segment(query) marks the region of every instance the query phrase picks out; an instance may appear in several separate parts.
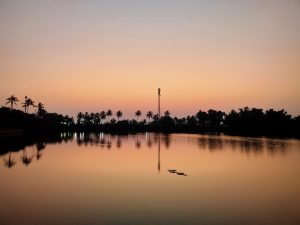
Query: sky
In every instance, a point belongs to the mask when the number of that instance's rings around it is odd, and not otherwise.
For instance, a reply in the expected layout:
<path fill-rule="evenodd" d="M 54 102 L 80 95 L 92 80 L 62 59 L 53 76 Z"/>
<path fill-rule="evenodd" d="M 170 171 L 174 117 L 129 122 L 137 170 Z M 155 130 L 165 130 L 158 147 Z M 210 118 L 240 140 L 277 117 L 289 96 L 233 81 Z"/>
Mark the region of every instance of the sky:
<path fill-rule="evenodd" d="M 172 116 L 182 116 L 194 114 L 199 110 L 218 109 L 226 112 L 246 106 L 266 109 L 273 108 L 279 110 L 283 108 L 293 115 L 300 115 L 300 0 L 267 0 L 263 1 L 229 0 L 180 0 L 109 0 L 105 1 L 87 0 L 48 0 L 0 0 L 0 105 L 5 105 L 6 98 L 13 94 L 23 101 L 25 94 L 37 102 L 44 103 L 46 110 L 74 116 L 80 111 L 96 112 L 109 109 L 123 111 L 124 117 L 132 118 L 136 110 L 157 112 L 157 88 L 162 88 L 161 105 L 162 111 L 169 110 Z"/>

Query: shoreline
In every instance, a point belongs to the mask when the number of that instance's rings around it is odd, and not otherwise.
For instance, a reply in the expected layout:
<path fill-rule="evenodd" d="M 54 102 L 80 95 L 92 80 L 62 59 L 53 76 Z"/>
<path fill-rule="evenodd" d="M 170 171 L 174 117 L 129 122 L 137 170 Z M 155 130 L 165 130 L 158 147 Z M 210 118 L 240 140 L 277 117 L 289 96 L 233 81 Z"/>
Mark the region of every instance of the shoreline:
<path fill-rule="evenodd" d="M 144 133 L 150 133 L 173 134 L 189 134 L 210 135 L 214 135 L 218 136 L 223 135 L 235 137 L 237 136 L 244 137 L 259 138 L 282 139 L 295 139 L 300 140 L 300 136 L 296 135 L 284 135 L 261 133 L 237 132 L 215 131 L 200 131 L 190 130 L 192 131 L 184 130 L 157 130 L 139 129 L 135 130 L 131 129 L 126 130 L 104 129 L 95 130 L 83 129 L 74 129 L 52 130 L 42 129 L 32 130 L 12 129 L 9 128 L 5 129 L 0 129 L 0 139 L 13 138 L 19 138 L 31 136 L 32 137 L 43 137 L 55 135 L 65 133 L 83 133 L 90 134 L 95 133 L 93 134 L 101 133 L 118 135 Z"/>

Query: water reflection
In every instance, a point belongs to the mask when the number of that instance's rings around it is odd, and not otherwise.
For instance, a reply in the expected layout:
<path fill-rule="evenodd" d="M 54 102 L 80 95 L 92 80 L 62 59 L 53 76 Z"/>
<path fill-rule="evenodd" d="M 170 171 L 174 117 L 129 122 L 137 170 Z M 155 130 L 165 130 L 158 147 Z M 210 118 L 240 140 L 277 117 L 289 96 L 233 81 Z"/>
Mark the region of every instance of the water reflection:
<path fill-rule="evenodd" d="M 197 145 L 199 150 L 207 150 L 212 152 L 225 150 L 238 151 L 247 154 L 253 153 L 256 154 L 261 154 L 265 152 L 271 155 L 275 155 L 278 154 L 283 155 L 289 147 L 290 142 L 286 140 L 262 138 L 236 137 L 226 136 L 194 135 L 193 138 L 189 137 L 185 139 L 185 135 L 169 134 L 150 133 L 131 135 L 132 134 L 122 135 L 116 135 L 100 133 L 63 133 L 55 136 L 44 138 L 32 138 L 24 137 L 16 139 L 1 140 L 0 147 L 0 155 L 3 155 L 4 162 L 4 166 L 11 169 L 17 162 L 16 157 L 12 156 L 12 152 L 21 152 L 20 158 L 23 165 L 28 166 L 32 163 L 34 158 L 36 161 L 40 160 L 46 148 L 47 144 L 66 143 L 75 139 L 78 146 L 96 146 L 100 148 L 109 150 L 114 147 L 121 150 L 123 146 L 123 142 L 133 142 L 136 149 L 146 148 L 151 149 L 155 144 L 157 147 L 158 155 L 157 170 L 159 174 L 161 167 L 161 142 L 162 142 L 165 150 L 170 149 L 171 143 L 181 142 L 185 140 L 191 144 Z M 33 151 L 29 151 L 31 147 Z"/>
<path fill-rule="evenodd" d="M 42 142 L 38 142 L 36 145 L 36 153 L 35 155 L 37 160 L 39 160 L 42 156 L 42 151 L 45 149 L 46 145 L 45 143 L 41 141 Z"/>
<path fill-rule="evenodd" d="M 11 152 L 9 152 L 9 156 L 8 159 L 4 158 L 4 162 L 5 166 L 9 168 L 13 167 L 16 163 L 16 161 L 14 159 L 13 157 L 12 159 Z"/>
<path fill-rule="evenodd" d="M 160 135 L 159 133 L 158 144 L 158 173 L 160 173 L 161 164 L 160 163 L 160 143 L 161 137 L 160 139 Z"/>
<path fill-rule="evenodd" d="M 256 138 L 238 137 L 232 138 L 227 136 L 222 138 L 223 137 L 219 137 L 206 136 L 198 138 L 198 145 L 200 149 L 207 149 L 211 151 L 221 150 L 225 149 L 238 150 L 242 152 L 249 153 L 251 152 L 256 153 L 263 153 L 265 149 L 272 154 L 279 153 L 283 154 L 286 151 L 288 143 L 286 140 L 269 139 L 263 138 Z"/>
<path fill-rule="evenodd" d="M 39 137 L 25 136 L 10 138 L 0 139 L 0 156 L 3 156 L 4 160 L 4 164 L 7 168 L 11 168 L 16 165 L 18 161 L 16 159 L 20 158 L 20 162 L 25 166 L 29 166 L 35 158 L 36 161 L 40 160 L 47 145 L 48 144 L 54 144 L 67 143 L 68 141 L 72 141 L 74 136 L 73 133 L 63 133 L 50 136 L 41 136 Z M 19 156 L 12 157 L 12 154 L 19 154 Z"/>
<path fill-rule="evenodd" d="M 23 149 L 23 155 L 21 157 L 22 161 L 25 166 L 28 166 L 31 162 L 33 158 L 33 156 L 32 154 L 30 158 L 27 154 L 27 153 L 26 149 Z"/>
<path fill-rule="evenodd" d="M 0 186 L 1 199 L 0 210 L 1 224 L 68 224 L 76 225 L 89 224 L 233 224 L 277 224 L 299 224 L 300 194 L 299 164 L 300 158 L 300 141 L 259 138 L 186 134 L 167 134 L 152 133 L 117 135 L 100 133 L 94 134 L 77 133 L 71 134 L 65 133 L 50 137 L 23 138 L 6 140 L 0 139 L 0 173 L 2 182 Z"/>

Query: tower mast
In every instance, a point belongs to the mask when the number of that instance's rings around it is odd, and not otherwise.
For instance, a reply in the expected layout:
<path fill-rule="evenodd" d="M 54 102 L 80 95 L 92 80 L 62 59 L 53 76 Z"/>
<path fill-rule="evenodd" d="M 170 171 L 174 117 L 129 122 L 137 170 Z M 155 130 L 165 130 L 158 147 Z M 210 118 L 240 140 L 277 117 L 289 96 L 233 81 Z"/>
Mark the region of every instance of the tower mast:
<path fill-rule="evenodd" d="M 158 88 L 158 117 L 160 120 L 160 102 L 161 90 L 162 89 Z"/>

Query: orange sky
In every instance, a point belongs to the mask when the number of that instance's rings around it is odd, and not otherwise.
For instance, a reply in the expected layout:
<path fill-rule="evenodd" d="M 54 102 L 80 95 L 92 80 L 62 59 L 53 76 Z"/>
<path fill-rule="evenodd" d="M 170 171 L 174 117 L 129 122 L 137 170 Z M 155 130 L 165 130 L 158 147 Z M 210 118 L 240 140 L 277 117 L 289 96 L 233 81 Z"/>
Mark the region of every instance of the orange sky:
<path fill-rule="evenodd" d="M 173 116 L 181 116 L 195 113 L 200 109 L 204 110 L 214 108 L 226 111 L 244 106 L 279 109 L 284 108 L 293 115 L 300 115 L 300 2 L 295 0 L 279 1 L 253 1 L 249 2 L 237 1 L 205 1 L 116 1 L 52 1 L 4 1 L 0 2 L 0 89 L 1 105 L 5 105 L 5 99 L 12 93 L 22 100 L 26 94 L 37 102 L 43 102 L 47 110 L 73 115 L 80 111 L 122 110 L 126 117 L 132 117 L 135 109 L 156 111 L 156 92 L 158 87 L 162 88 L 162 110 L 170 110 Z"/>

